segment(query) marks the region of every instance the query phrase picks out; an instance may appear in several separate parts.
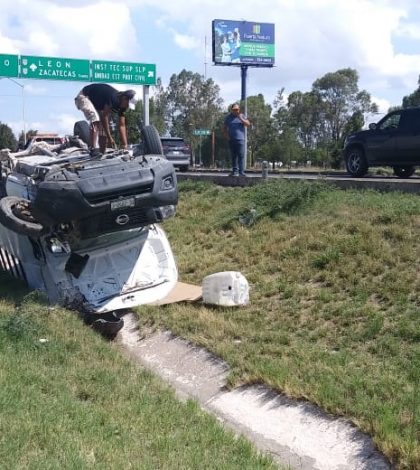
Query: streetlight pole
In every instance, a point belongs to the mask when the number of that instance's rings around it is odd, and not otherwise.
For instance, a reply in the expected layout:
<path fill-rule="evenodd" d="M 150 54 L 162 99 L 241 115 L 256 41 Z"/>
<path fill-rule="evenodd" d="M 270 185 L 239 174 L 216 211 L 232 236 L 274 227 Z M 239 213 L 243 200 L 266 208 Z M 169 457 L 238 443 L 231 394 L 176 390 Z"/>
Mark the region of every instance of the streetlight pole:
<path fill-rule="evenodd" d="M 24 89 L 24 85 L 9 77 L 1 77 L 0 79 L 2 78 L 6 78 L 21 88 L 22 100 L 22 110 L 23 130 L 23 141 L 25 147 L 26 145 L 26 132 L 25 113 L 25 104 Z"/>

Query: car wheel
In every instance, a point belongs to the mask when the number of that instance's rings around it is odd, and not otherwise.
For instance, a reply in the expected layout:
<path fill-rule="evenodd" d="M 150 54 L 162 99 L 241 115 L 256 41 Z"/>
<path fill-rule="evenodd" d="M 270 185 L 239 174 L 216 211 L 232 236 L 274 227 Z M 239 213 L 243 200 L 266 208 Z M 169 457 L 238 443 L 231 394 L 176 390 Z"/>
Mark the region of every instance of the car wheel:
<path fill-rule="evenodd" d="M 30 201 L 29 200 L 13 196 L 10 196 L 0 199 L 0 223 L 10 230 L 23 235 L 35 237 L 35 238 L 40 236 L 44 229 L 43 225 L 37 222 L 34 218 L 31 211 Z"/>
<path fill-rule="evenodd" d="M 88 122 L 82 120 L 75 123 L 74 126 L 73 134 L 74 136 L 78 136 L 82 141 L 88 145 L 90 145 L 90 130 Z"/>
<path fill-rule="evenodd" d="M 351 176 L 358 177 L 364 176 L 368 172 L 368 167 L 366 159 L 363 150 L 357 147 L 354 147 L 349 149 L 346 153 L 346 167 L 348 172 Z"/>
<path fill-rule="evenodd" d="M 415 171 L 415 167 L 413 166 L 394 166 L 393 168 L 395 176 L 402 178 L 408 178 L 413 175 Z"/>
<path fill-rule="evenodd" d="M 143 126 L 141 130 L 144 142 L 145 154 L 158 154 L 163 155 L 163 149 L 159 134 L 156 128 L 151 125 Z"/>
<path fill-rule="evenodd" d="M 180 168 L 179 168 L 181 172 L 187 172 L 189 170 L 189 166 L 187 165 L 182 165 L 184 166 L 180 166 Z"/>

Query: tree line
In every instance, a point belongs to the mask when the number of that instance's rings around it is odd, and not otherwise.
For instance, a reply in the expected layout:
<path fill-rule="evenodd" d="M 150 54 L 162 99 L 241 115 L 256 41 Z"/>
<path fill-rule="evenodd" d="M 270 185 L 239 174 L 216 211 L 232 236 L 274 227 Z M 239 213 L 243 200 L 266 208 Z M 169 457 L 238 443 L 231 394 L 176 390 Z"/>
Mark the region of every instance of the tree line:
<path fill-rule="evenodd" d="M 247 97 L 247 113 L 251 123 L 248 133 L 248 168 L 261 160 L 269 160 L 274 166 L 280 162 L 288 166 L 292 162 L 303 163 L 310 161 L 315 165 L 337 168 L 341 162 L 341 151 L 346 134 L 359 130 L 363 127 L 365 114 L 378 112 L 378 108 L 367 91 L 359 89 L 359 77 L 356 69 L 346 68 L 328 73 L 314 81 L 309 92 L 294 91 L 286 96 L 284 87 L 278 91 L 273 103 L 267 103 L 263 94 Z M 181 137 L 191 144 L 197 154 L 199 150 L 203 166 L 229 166 L 229 149 L 222 135 L 223 122 L 228 109 L 220 95 L 220 88 L 214 80 L 184 69 L 180 73 L 172 75 L 166 89 L 159 79 L 149 103 L 150 123 L 156 127 L 161 135 L 169 135 Z M 139 123 L 143 114 L 143 102 L 139 99 L 135 109 L 127 112 L 126 117 L 129 143 L 137 143 L 140 138 Z M 23 133 L 16 139 L 7 124 L 0 123 L 0 148 L 16 148 L 23 140 Z M 403 97 L 401 107 L 420 106 L 420 76 L 418 87 L 412 94 Z M 210 136 L 195 136 L 194 129 L 209 129 L 214 133 Z M 36 131 L 30 130 L 28 137 Z"/>

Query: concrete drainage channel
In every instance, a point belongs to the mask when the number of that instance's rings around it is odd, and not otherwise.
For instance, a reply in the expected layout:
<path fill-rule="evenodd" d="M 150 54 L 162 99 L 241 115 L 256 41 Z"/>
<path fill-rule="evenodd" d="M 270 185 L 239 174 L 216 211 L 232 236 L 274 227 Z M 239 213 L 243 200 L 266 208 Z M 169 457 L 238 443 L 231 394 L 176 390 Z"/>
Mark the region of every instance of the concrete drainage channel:
<path fill-rule="evenodd" d="M 190 398 L 196 399 L 202 407 L 216 416 L 228 427 L 245 436 L 261 451 L 269 453 L 277 463 L 299 470 L 383 470 L 392 468 L 383 455 L 378 452 L 370 438 L 344 419 L 332 417 L 311 404 L 289 399 L 276 393 L 264 386 L 245 386 L 228 392 L 224 387 L 228 369 L 228 365 L 204 350 L 193 346 L 184 340 L 174 337 L 168 332 L 158 332 L 146 338 L 140 339 L 135 315 L 131 313 L 124 317 L 124 326 L 117 337 L 117 341 L 128 356 L 155 373 L 172 385 L 181 399 Z"/>

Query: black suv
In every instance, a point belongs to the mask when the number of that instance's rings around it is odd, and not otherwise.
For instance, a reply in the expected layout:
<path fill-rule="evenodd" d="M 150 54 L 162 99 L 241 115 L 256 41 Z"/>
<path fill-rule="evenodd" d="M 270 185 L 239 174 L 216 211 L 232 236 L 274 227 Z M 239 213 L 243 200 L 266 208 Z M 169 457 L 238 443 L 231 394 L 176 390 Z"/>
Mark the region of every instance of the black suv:
<path fill-rule="evenodd" d="M 415 171 L 415 166 L 420 166 L 420 107 L 397 110 L 389 113 L 377 123 L 370 124 L 368 130 L 361 131 L 348 135 L 344 144 L 344 154 L 347 171 L 354 177 L 360 177 L 366 174 L 370 166 L 392 166 L 396 176 L 403 178 L 409 178 Z"/>

